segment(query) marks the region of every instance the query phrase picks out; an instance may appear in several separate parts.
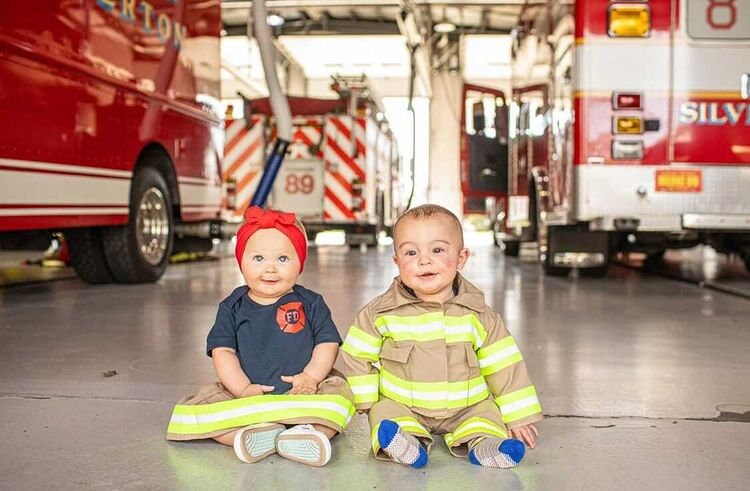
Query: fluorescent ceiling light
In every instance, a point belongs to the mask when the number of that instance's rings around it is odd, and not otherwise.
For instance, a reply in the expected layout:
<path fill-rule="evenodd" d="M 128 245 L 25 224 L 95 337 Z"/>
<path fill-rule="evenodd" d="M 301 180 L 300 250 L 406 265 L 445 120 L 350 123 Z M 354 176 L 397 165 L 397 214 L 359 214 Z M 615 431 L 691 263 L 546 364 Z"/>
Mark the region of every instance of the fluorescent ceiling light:
<path fill-rule="evenodd" d="M 445 21 L 434 25 L 434 31 L 440 33 L 448 33 L 452 32 L 456 30 L 456 25 L 450 22 L 445 22 Z"/>
<path fill-rule="evenodd" d="M 279 27 L 283 25 L 285 21 L 285 20 L 281 15 L 275 14 L 270 14 L 269 16 L 268 14 L 266 21 L 269 26 L 274 27 Z"/>

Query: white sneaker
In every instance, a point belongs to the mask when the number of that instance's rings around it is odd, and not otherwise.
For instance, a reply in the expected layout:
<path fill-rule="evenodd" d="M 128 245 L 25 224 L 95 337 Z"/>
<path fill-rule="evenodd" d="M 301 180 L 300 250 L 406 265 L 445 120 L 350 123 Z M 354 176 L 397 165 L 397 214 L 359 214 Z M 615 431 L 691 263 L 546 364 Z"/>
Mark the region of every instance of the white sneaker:
<path fill-rule="evenodd" d="M 242 462 L 249 463 L 254 463 L 276 452 L 276 438 L 287 428 L 283 425 L 275 423 L 262 423 L 248 426 L 242 429 L 235 435 L 233 447 L 236 455 Z"/>
<path fill-rule="evenodd" d="M 330 441 L 326 435 L 316 429 L 311 425 L 306 424 L 295 426 L 279 434 L 276 440 L 276 449 L 279 455 L 287 459 L 313 466 L 323 466 L 331 459 L 332 451 Z"/>

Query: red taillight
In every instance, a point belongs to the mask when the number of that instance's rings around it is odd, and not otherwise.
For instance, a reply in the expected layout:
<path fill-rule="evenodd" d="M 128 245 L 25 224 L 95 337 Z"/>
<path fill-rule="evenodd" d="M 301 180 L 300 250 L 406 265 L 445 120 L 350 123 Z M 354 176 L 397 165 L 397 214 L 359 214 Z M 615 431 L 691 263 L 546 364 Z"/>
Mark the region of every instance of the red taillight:
<path fill-rule="evenodd" d="M 642 109 L 642 98 L 641 94 L 633 93 L 614 93 L 612 102 L 613 106 L 613 109 Z"/>
<path fill-rule="evenodd" d="M 352 211 L 362 211 L 364 207 L 363 192 L 364 185 L 364 181 L 360 179 L 356 178 L 351 181 L 352 193 Z"/>
<path fill-rule="evenodd" d="M 236 180 L 234 176 L 227 178 L 226 185 L 226 208 L 229 210 L 236 210 L 236 196 L 237 198 L 236 189 Z"/>
<path fill-rule="evenodd" d="M 626 139 L 620 139 L 616 136 L 612 143 L 611 153 L 613 160 L 639 160 L 643 159 L 644 153 L 644 142 L 639 138 L 632 138 L 633 135 L 639 135 L 643 133 L 644 129 L 644 124 L 643 117 L 640 115 L 618 113 L 613 115 L 612 122 L 612 131 L 614 135 L 629 135 L 631 137 Z M 614 92 L 612 95 L 612 105 L 614 110 L 639 111 L 643 109 L 643 99 L 642 94 L 638 93 L 622 92 Z"/>

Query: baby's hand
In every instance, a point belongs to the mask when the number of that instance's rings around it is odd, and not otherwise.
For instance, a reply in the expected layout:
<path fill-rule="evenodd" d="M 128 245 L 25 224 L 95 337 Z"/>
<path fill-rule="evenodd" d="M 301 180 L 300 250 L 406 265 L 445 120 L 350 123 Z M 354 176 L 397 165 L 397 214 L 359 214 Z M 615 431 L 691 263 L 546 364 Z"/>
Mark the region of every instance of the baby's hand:
<path fill-rule="evenodd" d="M 249 384 L 242 392 L 239 396 L 240 398 L 244 397 L 248 397 L 262 395 L 267 392 L 273 391 L 275 387 L 274 386 L 270 386 L 258 384 Z"/>
<path fill-rule="evenodd" d="M 533 449 L 535 446 L 536 439 L 539 433 L 535 426 L 532 424 L 527 425 L 512 429 L 509 430 L 511 437 L 522 441 L 529 447 Z"/>
<path fill-rule="evenodd" d="M 281 376 L 282 381 L 292 384 L 292 388 L 288 393 L 292 395 L 307 395 L 316 394 L 318 382 L 303 371 L 300 373 L 293 376 Z"/>

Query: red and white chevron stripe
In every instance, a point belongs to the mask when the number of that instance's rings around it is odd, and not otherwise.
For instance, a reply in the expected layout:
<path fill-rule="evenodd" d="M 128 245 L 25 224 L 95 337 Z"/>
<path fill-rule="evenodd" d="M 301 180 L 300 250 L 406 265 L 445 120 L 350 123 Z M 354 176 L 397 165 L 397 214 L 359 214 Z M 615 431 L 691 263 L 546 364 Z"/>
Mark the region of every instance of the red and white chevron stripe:
<path fill-rule="evenodd" d="M 365 143 L 365 118 L 345 116 L 329 116 L 326 121 L 323 154 L 326 164 L 324 199 L 324 216 L 326 220 L 347 221 L 363 219 L 363 212 L 353 210 L 353 195 L 352 182 L 356 179 L 366 182 L 365 165 L 366 148 Z"/>
<path fill-rule="evenodd" d="M 234 210 L 226 210 L 226 196 L 224 214 L 230 216 L 242 216 L 250 201 L 260 178 L 264 160 L 264 117 L 252 117 L 252 128 L 248 128 L 245 119 L 227 120 L 225 128 L 225 141 L 224 158 L 222 164 L 222 180 L 226 183 L 228 179 L 234 178 L 236 185 L 236 205 Z"/>
<path fill-rule="evenodd" d="M 383 164 L 382 148 L 383 142 L 379 141 L 377 145 L 368 145 L 366 138 L 367 122 L 366 117 L 353 117 L 341 115 L 294 117 L 292 140 L 286 160 L 318 159 L 326 166 L 323 181 L 323 219 L 327 221 L 368 221 L 368 211 L 366 198 L 374 195 L 374 182 L 368 182 L 368 177 L 376 174 L 378 168 L 383 167 L 388 170 L 388 163 Z M 270 147 L 264 148 L 263 139 L 266 116 L 258 116 L 253 118 L 253 128 L 247 129 L 242 120 L 227 122 L 225 158 L 223 165 L 223 178 L 235 177 L 237 184 L 237 210 L 233 215 L 241 215 L 250 200 L 259 180 L 265 159 L 276 137 L 276 127 L 271 125 L 267 143 Z M 374 166 L 366 160 L 368 150 L 379 163 Z M 357 191 L 357 180 L 362 191 Z"/>
<path fill-rule="evenodd" d="M 322 158 L 322 150 L 323 118 L 306 118 L 303 120 L 295 120 L 292 141 L 290 147 L 288 158 L 293 159 L 299 159 Z"/>

